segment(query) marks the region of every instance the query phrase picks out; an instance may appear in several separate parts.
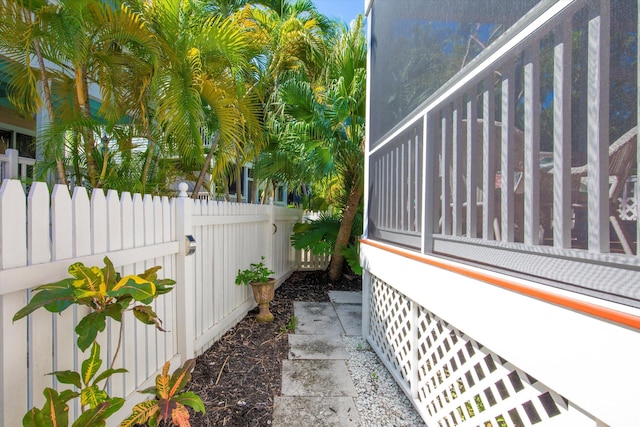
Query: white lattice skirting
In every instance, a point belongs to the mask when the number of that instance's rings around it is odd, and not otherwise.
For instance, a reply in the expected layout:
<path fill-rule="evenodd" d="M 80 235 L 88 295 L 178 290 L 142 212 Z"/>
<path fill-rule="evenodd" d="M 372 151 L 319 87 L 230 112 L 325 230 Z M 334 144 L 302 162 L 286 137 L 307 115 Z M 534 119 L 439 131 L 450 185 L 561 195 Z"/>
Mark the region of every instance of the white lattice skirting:
<path fill-rule="evenodd" d="M 424 308 L 416 304 L 384 282 L 371 275 L 369 335 L 370 342 L 412 400 L 429 426 L 451 427 L 456 426 L 492 426 L 571 425 L 568 401 L 552 390 Z"/>

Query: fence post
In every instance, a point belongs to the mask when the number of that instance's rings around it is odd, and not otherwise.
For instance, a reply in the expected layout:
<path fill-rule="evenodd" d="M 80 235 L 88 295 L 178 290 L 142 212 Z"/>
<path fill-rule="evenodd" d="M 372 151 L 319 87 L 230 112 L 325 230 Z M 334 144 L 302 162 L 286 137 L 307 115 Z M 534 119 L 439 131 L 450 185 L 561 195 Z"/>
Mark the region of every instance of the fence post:
<path fill-rule="evenodd" d="M 3 178 L 8 179 L 19 179 L 19 160 L 18 158 L 19 154 L 18 150 L 14 149 L 9 149 L 9 148 L 5 150 L 5 155 L 9 157 L 8 167 L 7 170 L 8 176 L 4 176 Z"/>
<path fill-rule="evenodd" d="M 194 300 L 194 282 L 193 257 L 187 257 L 186 236 L 192 234 L 192 218 L 193 200 L 187 194 L 188 185 L 184 182 L 179 184 L 180 193 L 176 201 L 176 215 L 175 219 L 176 237 L 179 242 L 180 251 L 177 255 L 176 272 L 176 282 L 177 317 L 176 322 L 177 326 L 178 348 L 182 358 L 182 362 L 194 357 L 194 343 L 195 335 L 194 324 L 192 320 Z"/>
<path fill-rule="evenodd" d="M 269 204 L 267 208 L 267 213 L 269 217 L 265 228 L 266 232 L 266 246 L 265 250 L 266 256 L 266 266 L 277 273 L 278 273 L 275 268 L 274 243 L 273 243 L 275 231 L 275 210 L 274 201 L 273 197 L 269 197 Z"/>

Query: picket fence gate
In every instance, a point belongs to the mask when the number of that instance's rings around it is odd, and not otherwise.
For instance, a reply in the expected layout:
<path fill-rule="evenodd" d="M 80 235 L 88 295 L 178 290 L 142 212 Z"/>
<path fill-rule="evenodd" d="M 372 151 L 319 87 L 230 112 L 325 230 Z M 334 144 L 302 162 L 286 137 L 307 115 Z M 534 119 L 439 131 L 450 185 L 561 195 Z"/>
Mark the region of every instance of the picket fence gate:
<path fill-rule="evenodd" d="M 89 355 L 76 349 L 74 327 L 87 312 L 80 308 L 69 308 L 60 315 L 38 310 L 26 318 L 12 323 L 13 315 L 28 302 L 32 287 L 69 277 L 67 267 L 75 262 L 103 267 L 103 257 L 108 256 L 121 275 L 138 274 L 153 266 L 162 265 L 158 276 L 178 281 L 173 291 L 158 298 L 152 306 L 168 332 L 164 333 L 135 320 L 129 311 L 123 319 L 122 344 L 116 366 L 126 368 L 129 373 L 114 376 L 109 383 L 108 394 L 127 398 L 125 406 L 110 419 L 109 425 L 118 425 L 144 396 L 135 392 L 152 384 L 166 360 L 175 368 L 186 360 L 204 352 L 215 340 L 241 320 L 255 304 L 249 287 L 234 285 L 236 273 L 265 256 L 265 264 L 275 271 L 278 286 L 300 265 L 299 256 L 289 243 L 293 225 L 301 220 L 302 211 L 269 205 L 253 205 L 194 200 L 186 196 L 186 184 L 181 184 L 181 195 L 175 199 L 124 192 L 94 190 L 90 197 L 85 188 L 75 187 L 72 197 L 65 186 L 55 185 L 51 195 L 45 183 L 33 182 L 27 198 L 20 180 L 3 180 L 0 192 L 0 426 L 18 426 L 29 408 L 44 405 L 43 391 L 46 386 L 63 389 L 48 372 L 71 369 L 79 372 L 81 363 Z M 104 367 L 113 357 L 117 346 L 120 325 L 110 319 L 106 329 L 99 337 Z M 197 247 L 194 255 L 186 256 L 186 235 L 194 236 Z M 81 411 L 77 404 L 70 407 L 70 419 L 75 419 Z"/>

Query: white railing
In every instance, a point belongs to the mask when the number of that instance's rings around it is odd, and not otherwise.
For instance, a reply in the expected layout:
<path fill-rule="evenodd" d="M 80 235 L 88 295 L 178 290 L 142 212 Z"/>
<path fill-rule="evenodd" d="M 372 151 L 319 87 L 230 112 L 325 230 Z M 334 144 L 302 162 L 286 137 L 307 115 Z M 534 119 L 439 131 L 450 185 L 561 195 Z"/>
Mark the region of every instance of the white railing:
<path fill-rule="evenodd" d="M 90 197 L 83 187 L 75 187 L 72 197 L 65 186 L 55 185 L 51 196 L 45 183 L 33 183 L 27 198 L 18 180 L 4 180 L 0 192 L 0 355 L 0 426 L 20 426 L 22 417 L 30 407 L 43 405 L 42 389 L 56 385 L 49 372 L 66 369 L 79 370 L 79 363 L 87 357 L 76 350 L 74 328 L 85 311 L 69 309 L 60 316 L 40 310 L 13 324 L 12 317 L 28 300 L 32 287 L 68 277 L 67 269 L 70 264 L 80 261 L 89 266 L 102 265 L 104 256 L 109 256 L 120 274 L 140 273 L 153 265 L 162 265 L 159 276 L 178 280 L 175 289 L 157 300 L 153 307 L 168 332 L 161 333 L 134 320 L 130 312 L 125 317 L 123 343 L 117 364 L 130 372 L 111 381 L 110 395 L 128 398 L 125 407 L 111 419 L 120 422 L 142 396 L 135 391 L 150 385 L 165 361 L 172 360 L 172 367 L 206 350 L 210 343 L 238 322 L 255 303 L 249 289 L 234 284 L 236 272 L 263 256 L 280 283 L 297 267 L 296 255 L 289 244 L 293 224 L 301 220 L 301 211 L 271 206 L 195 201 L 182 192 L 180 197 L 172 199 L 111 191 L 94 190 Z M 102 360 L 111 360 L 117 343 L 119 325 L 110 322 L 101 340 Z M 194 255 L 185 256 L 185 235 L 193 235 L 198 246 Z M 77 418 L 79 407 L 70 407 L 71 418 Z"/>
<path fill-rule="evenodd" d="M 35 159 L 20 157 L 18 151 L 14 149 L 6 149 L 5 153 L 0 155 L 0 180 L 5 179 L 23 179 L 29 176 L 28 168 L 29 166 L 33 167 L 35 164 Z"/>
<path fill-rule="evenodd" d="M 610 293 L 633 305 L 640 305 L 634 288 L 620 285 L 635 282 L 640 261 L 637 217 L 622 192 L 637 163 L 637 127 L 635 122 L 610 141 L 609 126 L 610 1 L 600 0 L 543 1 L 424 103 L 404 124 L 379 143 L 369 152 L 368 237 L 409 247 L 422 252 L 463 258 L 540 278 L 563 287 L 607 298 Z M 571 141 L 572 127 L 579 127 L 571 112 L 572 102 L 583 106 L 585 164 L 571 167 L 572 146 L 583 141 Z M 546 145 L 551 151 L 541 151 L 541 111 L 550 108 L 553 121 Z M 581 33 L 583 59 L 579 72 L 572 63 L 573 40 Z M 571 84 L 579 73 L 585 95 L 572 100 Z M 543 79 L 554 102 L 540 100 Z"/>

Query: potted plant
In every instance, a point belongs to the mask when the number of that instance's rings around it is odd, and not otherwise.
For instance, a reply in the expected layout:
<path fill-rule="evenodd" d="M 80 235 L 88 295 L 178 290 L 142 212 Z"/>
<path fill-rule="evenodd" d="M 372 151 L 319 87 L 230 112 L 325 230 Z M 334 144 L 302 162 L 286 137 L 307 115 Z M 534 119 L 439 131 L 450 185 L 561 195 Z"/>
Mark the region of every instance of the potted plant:
<path fill-rule="evenodd" d="M 257 321 L 261 323 L 271 322 L 275 319 L 273 315 L 269 310 L 269 303 L 273 300 L 275 285 L 275 278 L 269 277 L 275 273 L 264 265 L 264 255 L 259 263 L 251 263 L 249 269 L 239 270 L 235 282 L 238 285 L 251 285 L 254 297 L 259 306 L 260 311 L 256 317 Z"/>

